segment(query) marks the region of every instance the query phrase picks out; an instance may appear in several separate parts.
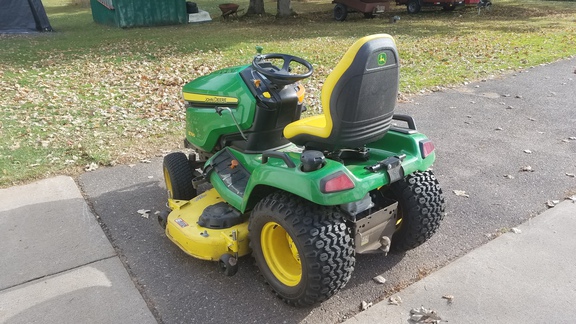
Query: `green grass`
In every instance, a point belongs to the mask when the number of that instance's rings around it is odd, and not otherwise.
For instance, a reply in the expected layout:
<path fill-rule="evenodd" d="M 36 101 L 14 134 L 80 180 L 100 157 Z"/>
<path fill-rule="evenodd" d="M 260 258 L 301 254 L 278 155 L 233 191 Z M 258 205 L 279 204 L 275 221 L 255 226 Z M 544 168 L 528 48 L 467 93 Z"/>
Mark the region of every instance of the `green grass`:
<path fill-rule="evenodd" d="M 428 10 L 416 15 L 407 15 L 404 7 L 392 6 L 386 17 L 366 20 L 360 14 L 350 14 L 346 22 L 336 22 L 331 18 L 333 6 L 329 1 L 292 2 L 298 17 L 282 20 L 274 19 L 275 2 L 265 2 L 268 15 L 256 18 L 223 21 L 215 1 L 198 0 L 199 7 L 210 12 L 215 21 L 206 24 L 123 29 L 97 25 L 92 20 L 90 8 L 70 4 L 63 0 L 43 0 L 55 33 L 21 36 L 0 36 L 0 187 L 59 173 L 75 173 L 91 162 L 107 165 L 137 161 L 176 147 L 181 143 L 184 115 L 180 92 L 181 86 L 189 80 L 223 67 L 251 62 L 255 45 L 262 45 L 266 52 L 285 52 L 306 58 L 314 64 L 315 74 L 304 82 L 308 90 L 307 101 L 311 113 L 320 113 L 319 96 L 322 82 L 347 48 L 358 38 L 372 33 L 389 33 L 395 37 L 401 56 L 401 94 L 406 95 L 490 77 L 511 71 L 576 55 L 576 3 L 571 1 L 495 1 L 493 11 L 480 14 L 473 8 L 451 12 Z M 394 15 L 402 16 L 398 23 L 390 24 L 388 18 Z M 246 9 L 248 1 L 236 2 Z"/>

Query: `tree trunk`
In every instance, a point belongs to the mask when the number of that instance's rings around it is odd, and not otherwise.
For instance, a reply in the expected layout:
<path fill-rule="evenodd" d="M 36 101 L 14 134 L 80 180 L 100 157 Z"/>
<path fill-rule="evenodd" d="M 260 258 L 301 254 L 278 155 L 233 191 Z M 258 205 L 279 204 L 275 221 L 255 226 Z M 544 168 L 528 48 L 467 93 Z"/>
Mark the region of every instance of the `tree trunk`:
<path fill-rule="evenodd" d="M 264 4 L 264 0 L 250 0 L 249 4 L 249 8 L 247 10 L 246 15 L 258 15 L 265 14 Z"/>
<path fill-rule="evenodd" d="M 291 0 L 277 0 L 277 16 L 280 17 L 288 17 L 294 14 L 294 13 L 291 6 Z"/>

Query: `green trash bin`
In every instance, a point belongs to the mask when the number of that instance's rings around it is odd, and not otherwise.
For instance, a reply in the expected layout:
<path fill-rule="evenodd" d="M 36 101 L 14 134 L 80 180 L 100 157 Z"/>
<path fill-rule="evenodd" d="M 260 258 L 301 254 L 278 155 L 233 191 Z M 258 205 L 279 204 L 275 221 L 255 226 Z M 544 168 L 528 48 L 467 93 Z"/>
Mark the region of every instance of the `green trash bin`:
<path fill-rule="evenodd" d="M 123 28 L 145 26 L 184 24 L 188 22 L 188 15 L 186 11 L 186 0 L 90 0 L 93 18 L 95 22 L 99 23 Z"/>

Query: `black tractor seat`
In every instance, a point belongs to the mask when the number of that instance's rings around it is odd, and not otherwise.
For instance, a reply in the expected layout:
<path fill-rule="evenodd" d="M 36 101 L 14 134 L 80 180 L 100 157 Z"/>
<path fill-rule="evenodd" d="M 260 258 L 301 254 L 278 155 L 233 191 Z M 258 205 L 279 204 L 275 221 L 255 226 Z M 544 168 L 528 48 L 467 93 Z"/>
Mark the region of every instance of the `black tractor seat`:
<path fill-rule="evenodd" d="M 310 149 L 325 151 L 333 151 L 344 148 L 360 148 L 383 137 L 389 129 L 392 119 L 397 98 L 399 79 L 399 58 L 395 43 L 392 37 L 386 34 L 378 34 L 361 38 L 351 46 L 337 65 L 326 79 L 321 92 L 321 101 L 324 114 L 302 119 L 289 124 L 283 129 L 284 136 L 292 142 Z"/>

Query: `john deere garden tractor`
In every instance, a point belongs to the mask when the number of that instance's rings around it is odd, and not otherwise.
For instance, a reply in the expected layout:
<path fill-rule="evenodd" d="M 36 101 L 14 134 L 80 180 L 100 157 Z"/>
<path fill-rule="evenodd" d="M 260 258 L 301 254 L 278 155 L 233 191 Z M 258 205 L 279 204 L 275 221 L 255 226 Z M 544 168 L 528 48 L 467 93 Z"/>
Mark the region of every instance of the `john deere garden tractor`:
<path fill-rule="evenodd" d="M 434 145 L 426 136 L 418 132 L 413 117 L 394 113 L 399 83 L 399 58 L 395 42 L 390 35 L 378 34 L 361 38 L 350 47 L 324 82 L 321 93 L 322 115 L 300 119 L 304 109 L 305 89 L 299 81 L 312 75 L 313 65 L 302 58 L 285 54 L 256 54 L 251 64 L 223 69 L 196 79 L 183 86 L 183 96 L 186 103 L 186 131 L 185 144 L 195 152 L 188 155 L 181 152 L 171 153 L 164 158 L 163 168 L 170 212 L 158 217 L 168 238 L 189 255 L 204 260 L 216 261 L 225 274 L 234 275 L 238 269 L 237 259 L 251 253 L 262 275 L 280 299 L 294 306 L 312 305 L 328 299 L 345 286 L 356 266 L 355 254 L 410 250 L 420 245 L 435 233 L 444 215 L 445 200 L 437 180 L 430 168 L 435 160 Z"/>

